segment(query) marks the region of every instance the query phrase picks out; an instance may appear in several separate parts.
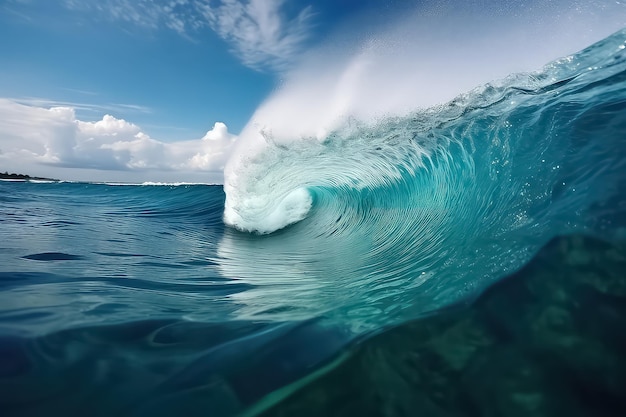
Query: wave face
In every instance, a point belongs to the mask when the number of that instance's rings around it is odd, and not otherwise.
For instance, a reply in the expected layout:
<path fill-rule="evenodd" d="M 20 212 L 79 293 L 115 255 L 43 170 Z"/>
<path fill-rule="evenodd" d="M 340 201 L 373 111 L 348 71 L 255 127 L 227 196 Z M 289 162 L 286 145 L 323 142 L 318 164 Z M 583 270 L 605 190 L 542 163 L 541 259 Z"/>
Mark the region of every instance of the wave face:
<path fill-rule="evenodd" d="M 548 64 L 539 72 L 513 75 L 501 81 L 484 85 L 443 105 L 401 116 L 365 121 L 347 118 L 327 135 L 285 142 L 274 137 L 270 129 L 263 132 L 265 142 L 231 163 L 226 182 L 225 223 L 258 236 L 227 229 L 218 250 L 222 273 L 274 291 L 245 292 L 241 299 L 243 316 L 293 317 L 327 314 L 347 320 L 356 328 L 381 325 L 418 315 L 477 294 L 488 284 L 523 265 L 546 241 L 559 234 L 574 232 L 600 235 L 610 238 L 623 231 L 626 175 L 626 30 L 622 30 L 580 52 Z"/>

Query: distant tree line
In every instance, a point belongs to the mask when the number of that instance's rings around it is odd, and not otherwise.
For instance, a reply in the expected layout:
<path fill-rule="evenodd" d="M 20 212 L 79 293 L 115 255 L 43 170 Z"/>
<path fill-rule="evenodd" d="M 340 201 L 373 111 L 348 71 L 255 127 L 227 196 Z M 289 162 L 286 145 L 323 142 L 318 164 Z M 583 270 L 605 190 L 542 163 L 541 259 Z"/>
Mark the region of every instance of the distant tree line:
<path fill-rule="evenodd" d="M 37 177 L 32 177 L 28 175 L 24 174 L 8 173 L 8 171 L 3 172 L 5 173 L 0 173 L 0 179 L 5 179 L 26 180 L 40 180 L 53 181 L 57 181 L 59 180 L 49 178 Z"/>

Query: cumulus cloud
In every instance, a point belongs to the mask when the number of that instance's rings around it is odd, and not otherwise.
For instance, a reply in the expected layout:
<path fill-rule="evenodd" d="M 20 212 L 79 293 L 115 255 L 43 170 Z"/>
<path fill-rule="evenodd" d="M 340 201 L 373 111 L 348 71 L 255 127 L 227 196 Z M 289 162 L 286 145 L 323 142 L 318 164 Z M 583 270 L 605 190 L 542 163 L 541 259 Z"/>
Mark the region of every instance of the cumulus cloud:
<path fill-rule="evenodd" d="M 55 168 L 92 169 L 106 171 L 145 172 L 167 171 L 180 173 L 179 180 L 184 181 L 187 172 L 217 172 L 222 171 L 236 137 L 228 132 L 226 125 L 219 122 L 200 139 L 175 142 L 164 142 L 151 138 L 136 125 L 108 114 L 95 122 L 78 120 L 72 107 L 54 107 L 48 108 L 23 104 L 7 99 L 0 99 L 0 169 L 20 171 L 23 166 L 46 166 L 52 177 Z"/>
<path fill-rule="evenodd" d="M 64 4 L 70 10 L 86 12 L 96 12 L 111 19 L 139 27 L 154 29 L 165 27 L 185 36 L 192 36 L 204 28 L 210 28 L 229 44 L 233 53 L 240 58 L 243 64 L 255 69 L 285 70 L 299 54 L 303 44 L 308 39 L 313 15 L 312 8 L 308 5 L 294 15 L 287 14 L 284 9 L 285 0 L 144 0 L 140 1 L 122 0 L 65 0 Z"/>

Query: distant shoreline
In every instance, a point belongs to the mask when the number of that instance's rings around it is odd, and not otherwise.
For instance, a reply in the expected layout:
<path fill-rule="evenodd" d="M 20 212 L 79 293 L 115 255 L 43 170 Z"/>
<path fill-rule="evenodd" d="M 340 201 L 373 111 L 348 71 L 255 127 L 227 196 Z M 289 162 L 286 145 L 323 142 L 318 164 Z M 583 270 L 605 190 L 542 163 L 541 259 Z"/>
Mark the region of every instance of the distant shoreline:
<path fill-rule="evenodd" d="M 56 179 L 41 177 L 34 177 L 24 174 L 8 173 L 6 170 L 4 173 L 0 173 L 0 180 L 21 180 L 28 181 L 32 180 L 39 181 L 49 181 L 58 182 L 61 180 Z"/>
<path fill-rule="evenodd" d="M 151 181 L 137 182 L 105 181 L 71 181 L 63 180 L 51 178 L 31 176 L 26 174 L 9 173 L 5 171 L 4 173 L 0 172 L 0 181 L 17 182 L 45 182 L 68 183 L 74 183 L 98 185 L 119 186 L 165 186 L 169 187 L 182 186 L 223 186 L 223 184 L 217 183 L 191 182 L 155 182 Z"/>

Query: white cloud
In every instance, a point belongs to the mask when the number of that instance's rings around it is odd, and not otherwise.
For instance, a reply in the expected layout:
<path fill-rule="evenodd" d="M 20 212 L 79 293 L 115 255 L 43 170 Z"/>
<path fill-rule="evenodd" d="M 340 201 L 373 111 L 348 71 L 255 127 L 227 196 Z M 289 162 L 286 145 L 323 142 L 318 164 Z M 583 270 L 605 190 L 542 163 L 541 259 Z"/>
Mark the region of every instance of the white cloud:
<path fill-rule="evenodd" d="M 193 36 L 198 30 L 209 27 L 230 44 L 232 52 L 241 59 L 243 64 L 255 69 L 267 68 L 281 71 L 287 69 L 300 52 L 310 33 L 313 12 L 310 6 L 305 7 L 291 17 L 284 9 L 285 0 L 145 0 L 141 1 L 121 0 L 65 0 L 64 4 L 69 10 L 104 14 L 111 19 L 139 27 L 154 29 L 165 27 L 185 36 Z"/>
<path fill-rule="evenodd" d="M 305 8 L 294 18 L 288 19 L 280 12 L 285 0 L 251 0 L 247 2 L 232 0 L 223 0 L 221 5 L 217 7 L 203 6 L 204 14 L 212 28 L 224 39 L 232 45 L 234 51 L 241 59 L 245 65 L 255 68 L 262 66 L 268 66 L 274 69 L 284 70 L 300 51 L 302 45 L 308 38 L 312 10 L 310 6 Z"/>
<path fill-rule="evenodd" d="M 122 21 L 135 26 L 144 27 L 154 29 L 164 26 L 182 33 L 186 30 L 185 22 L 189 19 L 187 11 L 183 8 L 189 3 L 187 0 L 171 1 L 148 0 L 142 1 L 116 0 L 90 1 L 66 0 L 63 2 L 67 8 L 74 11 L 87 12 L 96 12 L 101 13 L 114 20 Z"/>
<path fill-rule="evenodd" d="M 11 97 L 6 98 L 17 103 L 24 104 L 29 106 L 50 108 L 53 107 L 69 107 L 82 112 L 102 114 L 108 112 L 126 112 L 131 111 L 137 113 L 151 113 L 152 109 L 146 106 L 134 104 L 112 103 L 105 103 L 97 104 L 74 101 L 66 101 L 54 100 L 38 97 Z M 97 93 L 71 89 L 64 89 L 89 95 L 97 95 Z"/>
<path fill-rule="evenodd" d="M 25 168 L 36 168 L 36 174 L 45 171 L 45 176 L 55 176 L 55 168 L 90 169 L 100 170 L 101 180 L 108 180 L 109 176 L 106 171 L 123 171 L 130 174 L 141 172 L 144 179 L 159 181 L 161 172 L 170 172 L 169 178 L 175 177 L 179 181 L 185 181 L 188 173 L 217 172 L 222 171 L 236 137 L 228 132 L 226 125 L 218 123 L 200 139 L 176 142 L 162 142 L 151 138 L 136 125 L 127 121 L 107 114 L 100 120 L 94 122 L 77 120 L 73 107 L 44 107 L 21 104 L 9 99 L 0 99 L 0 169 L 23 172 Z"/>

